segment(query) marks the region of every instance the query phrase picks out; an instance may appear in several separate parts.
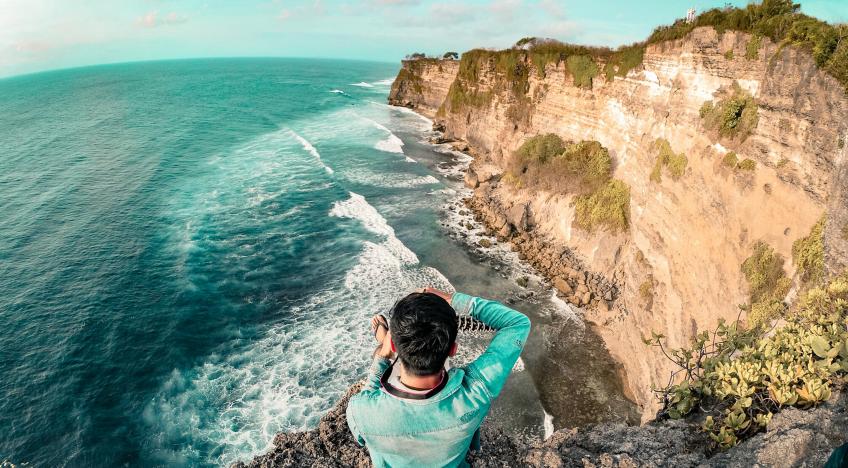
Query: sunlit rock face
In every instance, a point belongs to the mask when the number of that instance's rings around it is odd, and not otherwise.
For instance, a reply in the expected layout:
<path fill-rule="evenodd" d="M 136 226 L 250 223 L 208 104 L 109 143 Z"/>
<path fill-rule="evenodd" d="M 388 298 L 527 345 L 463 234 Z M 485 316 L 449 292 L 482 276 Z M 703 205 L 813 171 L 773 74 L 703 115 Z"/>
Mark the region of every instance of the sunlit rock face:
<path fill-rule="evenodd" d="M 654 331 L 664 334 L 672 348 L 687 345 L 697 330 L 712 329 L 719 319 L 735 320 L 748 299 L 747 285 L 740 268 L 757 241 L 765 241 L 786 259 L 787 274 L 793 276 L 792 242 L 808 233 L 825 212 L 830 213 L 825 233 L 826 259 L 832 272 L 844 267 L 848 253 L 848 194 L 845 164 L 848 135 L 848 100 L 841 84 L 818 69 L 808 53 L 791 47 L 780 48 L 764 38 L 755 59 L 745 58 L 750 35 L 699 28 L 684 39 L 648 46 L 642 65 L 608 82 L 603 73 L 594 78 L 591 89 L 576 87 L 564 63 L 549 63 L 542 74 L 533 69 L 528 78 L 530 106 L 516 117 L 514 96 L 493 67 L 483 67 L 470 87 L 493 95 L 482 105 L 453 108 L 449 102 L 450 87 L 459 77 L 459 61 L 407 61 L 392 88 L 390 103 L 412 108 L 434 119 L 447 138 L 465 142 L 475 159 L 465 180 L 476 191 L 470 205 L 501 236 L 508 239 L 561 290 L 566 300 L 586 308 L 586 317 L 596 324 L 613 356 L 622 364 L 631 393 L 647 418 L 657 409 L 650 387 L 667 383 L 671 364 L 656 349 L 645 346 L 640 338 Z M 574 226 L 573 196 L 526 189 L 500 180 L 513 153 L 528 137 L 552 132 L 569 141 L 596 140 L 611 152 L 615 177 L 630 185 L 629 227 L 624 233 L 588 232 Z M 755 97 L 758 105 L 758 123 L 747 138 L 729 138 L 705 127 L 700 111 L 706 101 L 715 100 L 735 86 Z M 666 176 L 659 183 L 649 178 L 658 157 L 654 141 L 665 138 L 675 153 L 685 153 L 689 163 L 678 181 Z M 721 163 L 727 152 L 756 162 L 753 171 L 734 170 Z"/>

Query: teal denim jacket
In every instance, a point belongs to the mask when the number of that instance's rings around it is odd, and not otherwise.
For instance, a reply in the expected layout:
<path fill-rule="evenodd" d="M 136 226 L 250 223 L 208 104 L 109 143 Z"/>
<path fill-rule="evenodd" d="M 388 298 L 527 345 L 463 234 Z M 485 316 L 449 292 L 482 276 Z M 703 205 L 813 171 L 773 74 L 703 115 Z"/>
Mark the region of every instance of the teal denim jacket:
<path fill-rule="evenodd" d="M 499 394 L 522 350 L 530 330 L 530 321 L 526 316 L 497 302 L 455 293 L 451 304 L 458 314 L 468 314 L 495 329 L 496 333 L 485 352 L 465 367 L 449 369 L 447 385 L 434 396 L 421 400 L 402 399 L 391 395 L 381 388 L 380 378 L 390 364 L 389 360 L 377 357 L 373 362 L 363 389 L 350 399 L 346 413 L 348 425 L 358 444 L 367 446 L 374 467 L 447 467 L 466 466 L 465 458 L 473 439 L 493 401 Z"/>

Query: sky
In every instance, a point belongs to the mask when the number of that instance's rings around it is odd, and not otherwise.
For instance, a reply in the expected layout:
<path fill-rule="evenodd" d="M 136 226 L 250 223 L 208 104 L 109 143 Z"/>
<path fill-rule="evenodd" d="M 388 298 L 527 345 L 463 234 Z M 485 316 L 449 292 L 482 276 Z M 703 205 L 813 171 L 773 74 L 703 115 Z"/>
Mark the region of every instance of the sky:
<path fill-rule="evenodd" d="M 0 0 L 0 77 L 60 68 L 119 62 L 200 57 L 273 56 L 339 58 L 396 62 L 410 52 L 441 54 L 448 50 L 460 52 L 477 47 L 505 48 L 524 36 L 550 37 L 577 44 L 615 46 L 644 39 L 656 26 L 684 16 L 690 6 L 700 11 L 730 3 L 741 7 L 749 0 L 449 0 L 124 0 Z M 848 0 L 800 0 L 803 12 L 833 22 L 848 22 Z"/>

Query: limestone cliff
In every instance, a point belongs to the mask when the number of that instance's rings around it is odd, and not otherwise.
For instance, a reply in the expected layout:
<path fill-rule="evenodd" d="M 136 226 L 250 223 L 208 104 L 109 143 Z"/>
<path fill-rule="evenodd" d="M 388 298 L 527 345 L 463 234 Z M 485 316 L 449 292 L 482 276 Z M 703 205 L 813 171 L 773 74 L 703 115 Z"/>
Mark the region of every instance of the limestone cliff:
<path fill-rule="evenodd" d="M 792 47 L 779 47 L 763 38 L 755 58 L 747 54 L 752 36 L 731 30 L 722 34 L 703 26 L 682 39 L 647 46 L 642 63 L 622 77 L 596 76 L 589 88 L 576 86 L 566 63 L 550 63 L 542 70 L 531 68 L 523 95 L 498 83 L 504 80 L 492 62 L 471 73 L 461 73 L 461 63 L 447 60 L 406 61 L 391 90 L 390 103 L 409 107 L 434 119 L 447 138 L 465 141 L 475 159 L 465 180 L 476 191 L 470 204 L 485 221 L 551 279 L 569 301 L 586 309 L 586 317 L 595 323 L 614 357 L 623 364 L 630 391 L 646 417 L 656 409 L 650 388 L 667 383 L 669 367 L 664 357 L 641 341 L 654 330 L 668 336 L 670 346 L 686 346 L 697 330 L 713 328 L 719 319 L 735 320 L 749 295 L 740 267 L 757 241 L 765 241 L 790 260 L 793 246 L 828 211 L 825 239 L 827 264 L 834 269 L 845 265 L 848 198 L 845 142 L 848 138 L 848 99 L 841 83 L 818 69 L 809 54 Z M 500 180 L 511 155 L 528 137 L 551 132 L 571 141 L 596 140 L 610 150 L 615 177 L 630 186 L 629 228 L 623 233 L 583 230 L 574 225 L 573 196 L 526 189 Z M 702 105 L 735 85 L 751 94 L 758 103 L 758 122 L 748 139 L 724 137 L 705 127 L 700 112 Z M 650 175 L 657 159 L 654 141 L 665 138 L 675 152 L 687 155 L 688 164 L 682 177 L 652 181 Z M 756 163 L 754 171 L 737 171 L 721 163 L 730 150 Z M 452 96 L 452 86 L 473 90 L 489 99 L 460 106 Z"/>

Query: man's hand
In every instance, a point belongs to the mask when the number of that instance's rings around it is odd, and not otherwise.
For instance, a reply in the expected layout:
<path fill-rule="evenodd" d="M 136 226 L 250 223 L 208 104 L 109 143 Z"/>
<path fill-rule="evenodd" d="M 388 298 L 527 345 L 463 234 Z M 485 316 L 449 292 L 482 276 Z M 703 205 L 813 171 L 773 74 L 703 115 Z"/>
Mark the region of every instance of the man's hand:
<path fill-rule="evenodd" d="M 432 287 L 425 287 L 420 290 L 420 292 L 434 294 L 442 298 L 450 304 L 452 299 L 452 293 L 448 293 Z"/>
<path fill-rule="evenodd" d="M 374 354 L 377 356 L 388 359 L 392 357 L 394 353 L 392 352 L 391 345 L 391 334 L 388 328 L 388 324 L 384 316 L 378 314 L 371 318 L 371 328 L 375 335 L 375 339 L 379 344 Z"/>

